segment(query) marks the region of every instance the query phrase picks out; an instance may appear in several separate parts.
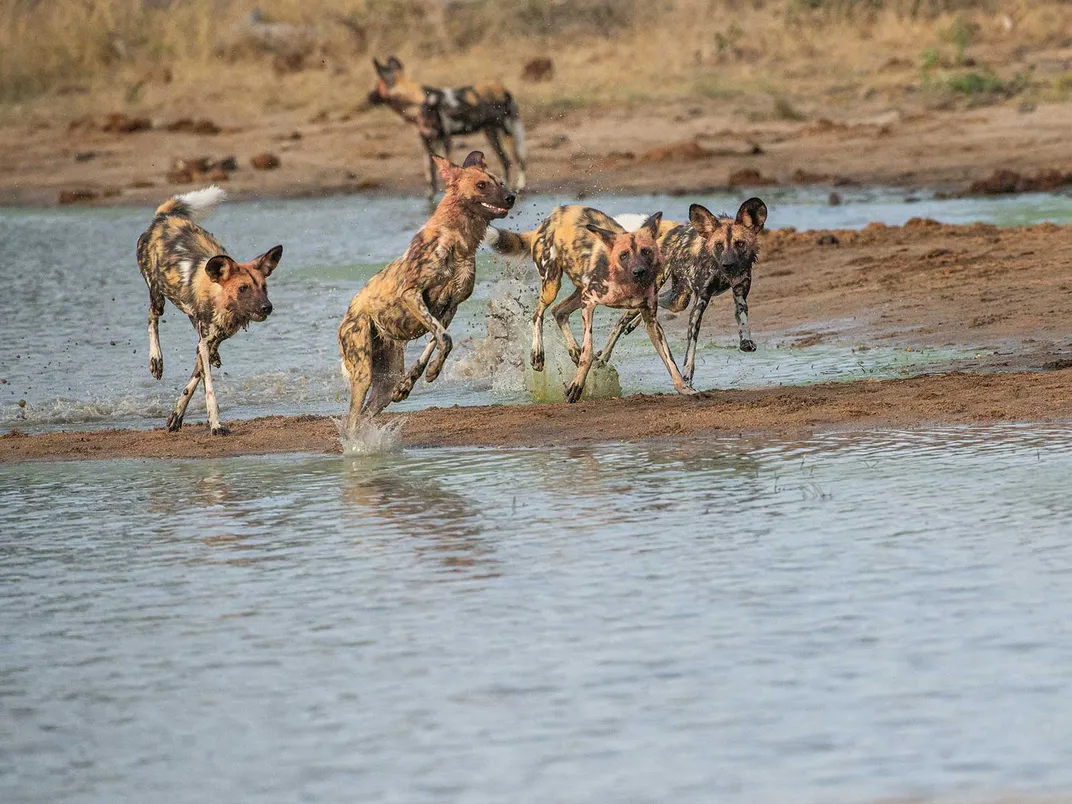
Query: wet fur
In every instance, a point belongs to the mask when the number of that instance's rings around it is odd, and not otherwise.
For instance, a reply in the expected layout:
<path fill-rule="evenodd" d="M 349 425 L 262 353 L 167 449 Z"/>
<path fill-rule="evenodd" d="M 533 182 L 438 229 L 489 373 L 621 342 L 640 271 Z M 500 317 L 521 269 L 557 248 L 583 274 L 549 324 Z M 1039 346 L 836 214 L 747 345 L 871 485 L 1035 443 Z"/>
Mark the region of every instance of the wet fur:
<path fill-rule="evenodd" d="M 759 253 L 758 236 L 765 224 L 767 213 L 766 205 L 758 198 L 750 198 L 741 205 L 736 216 L 716 216 L 698 203 L 690 206 L 690 221 L 684 224 L 663 221 L 659 239 L 664 261 L 664 281 L 669 281 L 670 288 L 661 303 L 673 312 L 682 312 L 694 300 L 688 328 L 688 341 L 683 376 L 690 384 L 694 374 L 696 346 L 703 316 L 711 299 L 731 289 L 734 300 L 735 317 L 738 325 L 740 350 L 748 352 L 755 351 L 748 321 L 748 300 L 752 279 L 752 269 Z M 619 319 L 598 359 L 607 362 L 619 336 L 632 332 L 641 321 L 637 314 L 625 314 Z"/>
<path fill-rule="evenodd" d="M 433 198 L 437 190 L 437 171 L 432 157 L 437 154 L 451 160 L 452 137 L 483 131 L 502 165 L 504 184 L 510 185 L 512 168 L 516 164 L 518 170 L 516 188 L 519 192 L 526 187 L 524 130 L 516 101 L 510 92 L 499 82 L 453 88 L 439 88 L 420 85 L 408 79 L 402 63 L 393 55 L 383 64 L 373 59 L 378 78 L 376 86 L 367 98 L 370 104 L 387 106 L 417 128 L 426 159 L 426 175 L 429 199 Z"/>
<path fill-rule="evenodd" d="M 196 222 L 223 200 L 223 192 L 216 187 L 171 198 L 158 207 L 148 228 L 137 242 L 137 261 L 149 292 L 150 373 L 159 380 L 163 375 L 163 359 L 159 344 L 158 323 L 167 299 L 188 316 L 198 334 L 198 348 L 194 371 L 167 420 L 167 428 L 172 431 L 180 429 L 187 406 L 199 383 L 204 381 L 210 427 L 213 434 L 226 434 L 227 428 L 221 424 L 210 369 L 221 365 L 218 350 L 219 344 L 253 321 L 263 321 L 272 310 L 267 294 L 267 279 L 282 257 L 282 246 L 277 246 L 249 263 L 237 263 L 216 239 Z"/>
<path fill-rule="evenodd" d="M 563 274 L 576 286 L 574 292 L 551 310 L 560 327 L 571 358 L 578 367 L 575 377 L 566 390 L 567 401 L 574 402 L 579 399 L 594 358 L 592 346 L 593 314 L 597 305 L 638 312 L 630 314 L 644 321 L 653 344 L 667 368 L 676 389 L 683 394 L 692 390 L 681 377 L 657 318 L 658 293 L 663 273 L 660 251 L 656 238 L 662 213 L 650 216 L 641 228 L 631 234 L 601 211 L 581 206 L 557 207 L 534 231 L 521 234 L 491 229 L 486 240 L 493 249 L 504 254 L 529 254 L 536 266 L 541 279 L 540 293 L 533 316 L 532 366 L 537 372 L 544 369 L 543 322 L 545 310 L 559 295 Z M 569 326 L 569 316 L 578 309 L 582 311 L 583 329 L 582 344 L 578 344 Z"/>
<path fill-rule="evenodd" d="M 347 426 L 350 432 L 364 420 L 374 416 L 392 401 L 403 401 L 427 367 L 426 381 L 435 381 L 453 345 L 447 329 L 460 304 L 470 297 L 475 285 L 475 255 L 491 219 L 505 217 L 515 200 L 498 179 L 487 172 L 482 153 L 472 152 L 460 168 L 436 156 L 437 168 L 446 184 L 446 192 L 432 217 L 412 240 L 405 254 L 377 273 L 351 301 L 338 333 L 343 365 L 351 384 L 351 403 Z M 430 332 L 433 336 L 410 371 L 404 374 L 404 350 L 406 343 Z M 428 364 L 437 349 L 435 360 Z"/>

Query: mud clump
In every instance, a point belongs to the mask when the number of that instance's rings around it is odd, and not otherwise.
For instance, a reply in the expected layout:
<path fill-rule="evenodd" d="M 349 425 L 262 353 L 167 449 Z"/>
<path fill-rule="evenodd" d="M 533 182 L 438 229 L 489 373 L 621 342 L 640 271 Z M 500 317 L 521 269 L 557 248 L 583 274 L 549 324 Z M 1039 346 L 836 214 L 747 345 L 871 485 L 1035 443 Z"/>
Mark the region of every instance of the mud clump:
<path fill-rule="evenodd" d="M 538 57 L 530 60 L 524 65 L 521 77 L 523 81 L 534 82 L 540 82 L 552 80 L 554 73 L 554 67 L 552 59 L 548 57 Z"/>
<path fill-rule="evenodd" d="M 257 170 L 272 170 L 281 167 L 281 160 L 275 153 L 265 152 L 253 156 L 250 161 L 252 167 Z"/>
<path fill-rule="evenodd" d="M 745 168 L 734 171 L 730 174 L 727 180 L 728 187 L 748 187 L 771 186 L 777 184 L 777 180 L 771 177 L 765 176 L 758 170 L 754 168 Z"/>
<path fill-rule="evenodd" d="M 189 118 L 180 118 L 169 123 L 164 126 L 165 130 L 169 132 L 179 132 L 196 134 L 201 135 L 214 135 L 218 134 L 223 130 L 220 126 L 210 119 L 200 119 L 196 120 Z"/>
<path fill-rule="evenodd" d="M 649 149 L 640 155 L 639 162 L 647 163 L 683 162 L 705 160 L 712 156 L 713 152 L 705 148 L 694 140 L 692 140 Z"/>

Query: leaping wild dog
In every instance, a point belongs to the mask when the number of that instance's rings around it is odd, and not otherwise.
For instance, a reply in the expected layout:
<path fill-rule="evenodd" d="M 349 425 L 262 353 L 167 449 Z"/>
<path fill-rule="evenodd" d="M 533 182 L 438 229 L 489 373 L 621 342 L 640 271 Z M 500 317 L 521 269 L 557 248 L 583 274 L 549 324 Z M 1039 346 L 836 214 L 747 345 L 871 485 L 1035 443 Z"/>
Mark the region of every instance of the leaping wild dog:
<path fill-rule="evenodd" d="M 198 225 L 225 199 L 222 188 L 212 187 L 173 197 L 159 206 L 149 227 L 140 237 L 137 244 L 137 261 L 149 291 L 150 372 L 157 380 L 163 376 L 163 359 L 159 342 L 158 323 L 167 299 L 189 317 L 198 335 L 197 355 L 194 370 L 167 420 L 167 430 L 180 430 L 186 409 L 199 383 L 204 380 L 207 412 L 212 435 L 224 435 L 229 431 L 221 422 L 209 366 L 221 367 L 218 345 L 253 321 L 263 322 L 273 310 L 267 294 L 267 280 L 282 257 L 282 246 L 278 245 L 250 262 L 239 263 L 232 259 L 214 237 Z"/>
<path fill-rule="evenodd" d="M 352 300 L 338 331 L 343 366 L 351 384 L 351 401 L 347 426 L 350 431 L 382 410 L 391 401 L 404 401 L 427 366 L 426 380 L 431 384 L 438 376 L 453 345 L 447 329 L 460 304 L 470 297 L 474 287 L 476 252 L 491 220 L 505 217 L 514 204 L 515 195 L 504 188 L 502 182 L 488 172 L 482 152 L 473 151 L 459 168 L 438 155 L 433 157 L 446 186 L 445 194 L 431 218 L 412 240 L 405 254 L 376 274 Z M 432 336 L 417 362 L 404 376 L 404 344 L 430 332 Z M 429 361 L 437 348 L 439 352 L 430 366 Z"/>
<path fill-rule="evenodd" d="M 554 302 L 559 294 L 563 273 L 574 283 L 575 291 L 551 310 L 560 327 L 572 360 L 578 367 L 575 377 L 566 390 L 567 402 L 576 402 L 580 397 L 593 361 L 593 316 L 596 305 L 628 310 L 644 322 L 651 340 L 671 376 L 675 388 L 680 394 L 694 392 L 678 370 L 657 317 L 658 291 L 661 283 L 662 263 L 657 239 L 662 212 L 653 213 L 635 232 L 627 233 L 622 226 L 600 211 L 580 206 L 563 206 L 555 209 L 534 231 L 520 234 L 490 228 L 485 240 L 496 252 L 514 255 L 529 253 L 541 277 L 540 293 L 533 316 L 532 366 L 537 372 L 544 369 L 543 320 L 546 307 Z M 569 316 L 580 308 L 584 330 L 582 344 L 578 345 L 569 325 Z"/>
<path fill-rule="evenodd" d="M 518 169 L 516 188 L 520 192 L 526 187 L 524 130 L 515 98 L 503 85 L 497 82 L 454 88 L 438 88 L 419 85 L 406 77 L 403 65 L 396 56 L 391 56 L 385 64 L 373 59 L 378 78 L 377 84 L 368 97 L 369 104 L 389 106 L 407 122 L 416 126 L 426 155 L 426 178 L 429 186 L 428 197 L 432 201 L 436 192 L 436 166 L 433 158 L 438 147 L 447 161 L 451 159 L 452 137 L 483 131 L 503 167 L 503 182 L 509 186 L 511 178 L 511 154 Z"/>
<path fill-rule="evenodd" d="M 743 203 L 734 218 L 714 215 L 700 204 L 691 204 L 687 225 L 663 221 L 659 240 L 664 262 L 664 280 L 669 280 L 672 286 L 662 302 L 672 312 L 682 312 L 695 299 L 689 322 L 687 348 L 683 377 L 690 384 L 694 375 L 696 345 L 703 316 L 711 299 L 732 289 L 741 351 L 755 352 L 748 321 L 748 299 L 752 278 L 752 269 L 758 254 L 758 237 L 767 219 L 767 208 L 761 199 L 753 197 Z M 633 331 L 641 321 L 637 313 L 626 313 L 619 319 L 597 361 L 608 362 L 618 337 Z M 640 215 L 622 215 L 617 219 L 627 228 L 633 228 L 642 219 Z"/>

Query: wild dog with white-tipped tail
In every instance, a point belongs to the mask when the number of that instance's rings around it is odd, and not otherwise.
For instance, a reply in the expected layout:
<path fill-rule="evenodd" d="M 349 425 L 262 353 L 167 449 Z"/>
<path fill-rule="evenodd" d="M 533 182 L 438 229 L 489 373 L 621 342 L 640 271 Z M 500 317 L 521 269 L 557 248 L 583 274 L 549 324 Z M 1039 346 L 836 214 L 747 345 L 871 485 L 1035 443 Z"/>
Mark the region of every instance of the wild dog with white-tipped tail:
<path fill-rule="evenodd" d="M 199 225 L 225 198 L 224 190 L 214 186 L 171 198 L 158 207 L 149 227 L 137 241 L 137 258 L 140 270 L 149 290 L 150 373 L 158 380 L 163 376 L 163 359 L 159 342 L 158 323 L 167 299 L 188 316 L 198 335 L 197 355 L 194 370 L 167 420 L 168 431 L 179 431 L 189 402 L 199 383 L 204 380 L 207 412 L 212 435 L 224 435 L 229 431 L 221 422 L 210 367 L 221 367 L 218 349 L 220 343 L 251 323 L 264 321 L 273 310 L 267 294 L 267 280 L 282 258 L 282 245 L 277 245 L 250 262 L 236 262 L 211 234 Z"/>

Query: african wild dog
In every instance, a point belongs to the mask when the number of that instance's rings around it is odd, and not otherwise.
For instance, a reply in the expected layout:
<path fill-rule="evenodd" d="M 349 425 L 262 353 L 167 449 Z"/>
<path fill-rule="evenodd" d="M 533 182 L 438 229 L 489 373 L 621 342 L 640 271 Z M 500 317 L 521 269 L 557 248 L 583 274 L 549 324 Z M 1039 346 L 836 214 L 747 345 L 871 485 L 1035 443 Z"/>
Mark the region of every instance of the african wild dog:
<path fill-rule="evenodd" d="M 562 331 L 571 359 L 579 368 L 566 391 L 567 402 L 576 402 L 580 397 L 593 360 L 592 333 L 594 309 L 598 305 L 638 312 L 629 314 L 643 320 L 653 344 L 671 376 L 675 389 L 680 393 L 694 392 L 678 370 L 657 317 L 658 297 L 662 267 L 657 239 L 662 212 L 652 214 L 638 230 L 629 234 L 619 224 L 598 210 L 579 206 L 557 207 L 533 232 L 518 234 L 490 228 L 485 240 L 495 251 L 505 254 L 530 254 L 542 279 L 540 293 L 533 316 L 532 366 L 537 372 L 544 369 L 543 320 L 545 309 L 558 297 L 563 273 L 576 285 L 574 293 L 551 310 Z M 581 308 L 584 331 L 582 345 L 578 345 L 569 326 L 569 315 Z"/>
<path fill-rule="evenodd" d="M 426 380 L 431 384 L 438 376 L 453 345 L 447 329 L 460 304 L 470 297 L 475 285 L 475 255 L 491 219 L 506 217 L 516 198 L 499 179 L 488 173 L 483 154 L 474 150 L 459 167 L 438 156 L 433 157 L 446 186 L 445 194 L 427 224 L 414 236 L 405 254 L 376 274 L 352 300 L 338 331 L 343 366 L 351 384 L 351 401 L 347 427 L 350 432 L 363 420 L 375 416 L 391 401 L 404 401 L 427 366 Z M 404 375 L 404 344 L 430 331 L 432 337 L 409 373 Z M 440 351 L 429 367 L 429 361 L 436 348 Z"/>
<path fill-rule="evenodd" d="M 149 227 L 140 237 L 137 244 L 137 261 L 149 291 L 150 373 L 159 380 L 163 373 L 163 359 L 159 342 L 158 323 L 167 299 L 188 316 L 198 334 L 197 356 L 193 373 L 167 420 L 167 430 L 180 430 L 187 406 L 200 381 L 204 380 L 207 412 L 212 435 L 223 435 L 229 431 L 221 422 L 209 366 L 221 367 L 218 345 L 253 321 L 264 321 L 274 308 L 268 298 L 266 281 L 281 259 L 283 247 L 278 245 L 250 262 L 240 263 L 231 258 L 213 236 L 198 225 L 226 197 L 223 190 L 215 186 L 174 197 L 159 206 Z"/>
<path fill-rule="evenodd" d="M 524 130 L 516 101 L 510 92 L 498 82 L 455 88 L 438 88 L 419 85 L 406 77 L 403 65 L 396 56 L 391 56 L 383 65 L 375 57 L 373 61 L 378 77 L 377 85 L 367 97 L 370 104 L 388 106 L 408 122 L 416 126 L 426 155 L 426 178 L 429 186 L 428 197 L 432 201 L 436 192 L 436 166 L 433 159 L 438 144 L 441 155 L 449 161 L 451 157 L 451 137 L 484 131 L 492 148 L 503 165 L 503 183 L 510 185 L 512 163 L 508 151 L 518 166 L 516 190 L 521 192 L 526 187 Z"/>
<path fill-rule="evenodd" d="M 690 384 L 694 374 L 696 345 L 703 316 L 710 299 L 732 289 L 739 332 L 739 346 L 742 351 L 751 352 L 756 349 L 748 323 L 748 298 L 752 277 L 752 268 L 758 254 L 758 237 L 767 219 L 767 208 L 761 199 L 752 197 L 741 205 L 735 218 L 716 216 L 700 204 L 691 204 L 689 212 L 689 223 L 682 225 L 664 221 L 658 237 L 664 260 L 664 279 L 670 281 L 672 287 L 662 303 L 671 311 L 680 312 L 687 308 L 691 298 L 696 298 L 689 322 L 687 351 L 683 376 Z M 608 362 L 617 338 L 632 331 L 640 323 L 636 313 L 626 313 L 619 319 L 597 361 Z M 618 219 L 628 228 L 635 226 L 641 216 L 622 216 Z"/>

